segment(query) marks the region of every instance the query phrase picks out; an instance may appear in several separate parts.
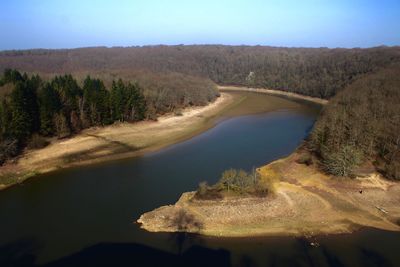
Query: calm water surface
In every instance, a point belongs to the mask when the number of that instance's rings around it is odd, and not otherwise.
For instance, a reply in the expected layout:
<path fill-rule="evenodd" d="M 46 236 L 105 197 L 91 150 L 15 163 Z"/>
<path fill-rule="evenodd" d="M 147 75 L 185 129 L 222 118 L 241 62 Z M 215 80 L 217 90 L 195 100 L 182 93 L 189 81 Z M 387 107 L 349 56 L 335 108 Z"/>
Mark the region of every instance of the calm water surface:
<path fill-rule="evenodd" d="M 318 113 L 316 109 L 305 105 L 264 95 L 246 94 L 249 99 L 234 110 L 222 115 L 227 116 L 230 112 L 231 118 L 220 117 L 215 127 L 189 140 L 138 158 L 76 169 L 65 170 L 34 178 L 19 186 L 0 192 L 0 266 L 32 266 L 36 265 L 55 266 L 346 266 L 400 266 L 399 250 L 400 246 L 400 234 L 374 230 L 365 230 L 349 235 L 338 235 L 318 237 L 319 247 L 311 247 L 306 239 L 283 237 L 251 238 L 211 238 L 184 234 L 148 233 L 133 222 L 143 213 L 163 205 L 174 203 L 184 191 L 194 190 L 200 181 L 216 182 L 221 172 L 228 168 L 242 168 L 248 170 L 289 154 L 296 148 L 307 135 L 313 124 Z M 272 112 L 262 113 L 261 103 L 278 103 L 281 108 Z"/>

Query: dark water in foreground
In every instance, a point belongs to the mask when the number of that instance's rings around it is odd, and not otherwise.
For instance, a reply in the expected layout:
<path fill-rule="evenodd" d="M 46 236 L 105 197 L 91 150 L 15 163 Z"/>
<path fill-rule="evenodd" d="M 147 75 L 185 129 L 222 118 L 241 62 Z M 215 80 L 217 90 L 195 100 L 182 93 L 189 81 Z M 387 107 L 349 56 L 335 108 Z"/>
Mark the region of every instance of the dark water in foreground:
<path fill-rule="evenodd" d="M 184 191 L 194 190 L 200 181 L 216 182 L 222 171 L 230 167 L 250 169 L 291 153 L 307 135 L 316 117 L 316 112 L 305 107 L 260 114 L 235 117 L 221 122 L 215 127 L 200 135 L 187 141 L 142 157 L 83 168 L 67 170 L 32 179 L 23 185 L 14 187 L 0 193 L 0 266 L 210 266 L 400 266 L 400 234 L 374 230 L 364 230 L 353 234 L 318 237 L 319 247 L 311 247 L 306 239 L 285 237 L 249 238 L 210 238 L 193 235 L 160 233 L 148 233 L 132 222 L 143 213 L 162 205 L 173 204 Z"/>

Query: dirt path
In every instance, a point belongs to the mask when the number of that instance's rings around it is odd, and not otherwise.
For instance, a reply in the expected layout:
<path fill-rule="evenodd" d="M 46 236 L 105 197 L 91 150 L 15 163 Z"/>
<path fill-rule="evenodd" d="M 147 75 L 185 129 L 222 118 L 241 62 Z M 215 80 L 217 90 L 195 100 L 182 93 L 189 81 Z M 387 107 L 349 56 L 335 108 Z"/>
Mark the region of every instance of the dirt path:
<path fill-rule="evenodd" d="M 315 168 L 296 163 L 299 154 L 295 153 L 285 159 L 279 160 L 258 169 L 261 175 L 273 175 L 276 179 L 275 187 L 276 193 L 265 198 L 247 198 L 225 199 L 221 201 L 206 201 L 190 200 L 194 193 L 184 193 L 181 198 L 175 205 L 165 206 L 153 211 L 143 214 L 138 220 L 144 229 L 151 231 L 177 231 L 174 219 L 177 214 L 185 213 L 191 220 L 183 222 L 188 224 L 187 231 L 196 232 L 207 235 L 218 236 L 290 235 L 312 235 L 350 232 L 361 227 L 371 227 L 400 232 L 400 183 L 389 181 L 384 179 L 375 173 L 365 178 L 347 179 L 340 179 L 326 176 Z M 190 226 L 194 223 L 203 227 L 200 229 Z"/>
<path fill-rule="evenodd" d="M 294 203 L 291 197 L 286 193 L 282 190 L 277 193 L 281 195 L 286 199 L 287 202 L 287 204 L 290 208 L 293 207 L 294 207 Z"/>

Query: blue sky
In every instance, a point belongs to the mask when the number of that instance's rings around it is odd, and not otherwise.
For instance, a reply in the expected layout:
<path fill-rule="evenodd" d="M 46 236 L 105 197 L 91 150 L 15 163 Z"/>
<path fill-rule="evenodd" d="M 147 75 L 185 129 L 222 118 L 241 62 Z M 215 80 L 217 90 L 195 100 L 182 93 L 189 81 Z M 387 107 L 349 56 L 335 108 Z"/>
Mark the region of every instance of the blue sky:
<path fill-rule="evenodd" d="M 123 46 L 165 44 L 198 44 L 263 45 L 299 47 L 367 47 L 382 45 L 400 45 L 400 0 L 263 0 L 203 0 L 199 1 L 181 0 L 120 0 L 107 1 L 61 0 L 0 0 L 0 50 L 38 48 L 68 48 L 94 46 Z"/>

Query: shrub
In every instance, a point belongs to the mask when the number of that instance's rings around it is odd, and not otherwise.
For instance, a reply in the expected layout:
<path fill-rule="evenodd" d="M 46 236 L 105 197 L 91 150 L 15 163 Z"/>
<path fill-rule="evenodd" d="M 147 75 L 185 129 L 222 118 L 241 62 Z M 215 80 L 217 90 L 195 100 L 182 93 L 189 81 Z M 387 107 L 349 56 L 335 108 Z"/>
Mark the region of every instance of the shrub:
<path fill-rule="evenodd" d="M 187 232 L 189 231 L 196 232 L 200 231 L 203 227 L 203 223 L 199 220 L 193 214 L 189 213 L 183 209 L 180 209 L 172 220 L 172 224 L 176 227 L 179 232 Z"/>
<path fill-rule="evenodd" d="M 304 164 L 308 166 L 311 165 L 312 165 L 313 161 L 311 154 L 307 152 L 303 152 L 305 153 L 300 154 L 299 158 L 295 161 L 300 164 Z"/>
<path fill-rule="evenodd" d="M 400 162 L 398 161 L 392 161 L 391 163 L 385 164 L 385 167 L 384 171 L 387 177 L 392 179 L 399 180 L 400 180 Z"/>
<path fill-rule="evenodd" d="M 224 192 L 230 194 L 251 195 L 259 197 L 264 197 L 274 191 L 273 184 L 273 180 L 267 177 L 262 177 L 258 172 L 254 170 L 249 173 L 243 170 L 229 169 L 223 172 L 219 181 L 215 185 L 211 186 L 207 185 L 207 183 L 203 182 L 199 184 L 199 187 L 195 194 L 194 198 L 202 200 L 209 200 L 218 199 L 222 198 Z"/>
<path fill-rule="evenodd" d="M 325 171 L 333 175 L 338 176 L 353 176 L 353 170 L 356 166 L 360 164 L 362 159 L 362 153 L 353 147 L 348 145 L 341 147 L 340 151 L 334 152 L 324 153 L 323 158 L 323 164 Z"/>
<path fill-rule="evenodd" d="M 0 165 L 4 164 L 5 161 L 9 159 L 18 155 L 19 153 L 18 141 L 15 139 L 7 139 L 9 140 L 5 140 L 0 143 Z"/>
<path fill-rule="evenodd" d="M 174 115 L 177 116 L 183 116 L 183 114 L 182 109 L 177 109 L 174 111 Z"/>
<path fill-rule="evenodd" d="M 33 134 L 29 142 L 28 143 L 28 148 L 31 149 L 38 149 L 46 147 L 49 143 L 46 139 L 38 134 Z"/>
<path fill-rule="evenodd" d="M 207 182 L 201 182 L 199 185 L 198 189 L 195 194 L 194 197 L 195 199 L 204 200 L 214 200 L 221 199 L 222 197 L 218 189 L 213 187 L 208 186 Z"/>
<path fill-rule="evenodd" d="M 196 192 L 198 195 L 200 197 L 204 196 L 206 194 L 208 190 L 208 186 L 207 182 L 201 182 L 199 185 L 197 192 Z"/>
<path fill-rule="evenodd" d="M 258 197 L 264 197 L 268 196 L 271 192 L 269 187 L 265 186 L 262 184 L 259 185 L 259 186 L 255 188 L 255 190 L 250 194 Z"/>
<path fill-rule="evenodd" d="M 224 190 L 228 191 L 233 191 L 239 193 L 245 193 L 254 189 L 257 185 L 259 178 L 260 180 L 259 174 L 255 171 L 248 173 L 243 170 L 229 169 L 224 171 L 218 184 Z"/>
<path fill-rule="evenodd" d="M 152 105 L 148 105 L 146 112 L 146 119 L 148 120 L 157 121 L 157 117 L 158 119 L 156 108 Z"/>
<path fill-rule="evenodd" d="M 68 127 L 68 123 L 65 116 L 64 115 L 60 113 L 56 113 L 53 118 L 57 135 L 59 139 L 65 138 L 70 136 L 71 134 L 70 128 Z"/>

